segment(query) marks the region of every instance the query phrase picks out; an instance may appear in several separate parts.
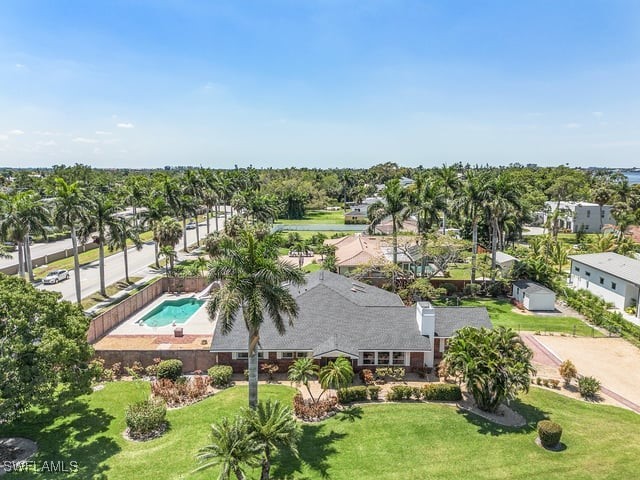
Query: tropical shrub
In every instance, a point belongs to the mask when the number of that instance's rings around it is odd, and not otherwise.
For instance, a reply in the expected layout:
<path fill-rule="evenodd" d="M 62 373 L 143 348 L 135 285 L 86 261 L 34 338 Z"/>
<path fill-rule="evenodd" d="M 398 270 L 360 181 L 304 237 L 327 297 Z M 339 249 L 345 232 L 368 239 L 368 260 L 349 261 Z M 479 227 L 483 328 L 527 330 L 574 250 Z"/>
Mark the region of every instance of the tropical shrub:
<path fill-rule="evenodd" d="M 201 399 L 207 395 L 209 380 L 207 376 L 194 376 L 189 379 L 182 377 L 175 381 L 167 379 L 159 379 L 151 383 L 152 396 L 162 398 L 168 406 L 173 407 L 189 404 Z"/>
<path fill-rule="evenodd" d="M 279 370 L 279 366 L 275 363 L 263 363 L 260 368 L 263 372 L 267 374 L 268 378 L 269 383 L 270 382 L 274 380 L 274 376 Z"/>
<path fill-rule="evenodd" d="M 142 438 L 163 428 L 165 424 L 166 406 L 162 400 L 151 398 L 128 406 L 125 413 L 125 421 L 128 429 L 128 433 L 131 438 Z"/>
<path fill-rule="evenodd" d="M 373 372 L 369 369 L 362 369 L 359 373 L 360 378 L 362 382 L 366 385 L 371 385 L 374 383 L 375 379 Z"/>
<path fill-rule="evenodd" d="M 391 387 L 391 389 L 387 393 L 386 400 L 391 401 L 409 400 L 416 395 L 413 394 L 417 389 L 419 393 L 418 387 L 414 387 L 406 385 L 396 385 Z"/>
<path fill-rule="evenodd" d="M 363 401 L 367 400 L 368 396 L 368 391 L 366 386 L 355 386 L 351 387 L 342 388 L 337 391 L 338 401 L 343 404 L 349 403 L 357 401 Z"/>
<path fill-rule="evenodd" d="M 446 360 L 442 360 L 438 365 L 437 368 L 437 372 L 438 378 L 439 378 L 446 382 L 452 374 L 449 368 L 449 366 Z"/>
<path fill-rule="evenodd" d="M 561 437 L 562 433 L 562 427 L 558 424 L 554 422 L 547 420 L 542 420 L 537 425 L 538 436 L 540 440 L 541 445 L 546 448 L 553 448 L 557 447 L 560 442 Z"/>
<path fill-rule="evenodd" d="M 117 363 L 113 363 L 111 367 L 112 377 L 113 378 L 117 380 L 121 378 L 122 372 L 122 364 L 119 362 L 115 362 Z"/>
<path fill-rule="evenodd" d="M 321 368 L 318 373 L 318 378 L 323 390 L 344 388 L 350 384 L 353 380 L 354 373 L 351 361 L 344 357 L 339 357 L 334 361 L 329 361 L 327 365 Z"/>
<path fill-rule="evenodd" d="M 582 397 L 587 398 L 591 398 L 595 397 L 600 390 L 601 386 L 600 382 L 596 378 L 589 376 L 584 377 L 580 377 L 578 380 L 578 388 L 580 393 Z"/>
<path fill-rule="evenodd" d="M 369 395 L 369 399 L 373 401 L 375 401 L 379 399 L 379 393 L 381 389 L 381 387 L 375 385 L 371 385 L 367 387 L 367 390 Z"/>
<path fill-rule="evenodd" d="M 318 377 L 319 367 L 311 358 L 299 358 L 289 366 L 288 373 L 288 379 L 293 383 L 300 385 L 300 384 L 304 385 L 307 390 L 308 394 L 312 401 L 316 401 L 311 390 L 309 382 Z"/>
<path fill-rule="evenodd" d="M 450 283 L 446 282 L 447 283 L 441 283 L 440 288 L 445 290 L 447 296 L 451 296 L 455 294 L 457 292 L 457 288 L 455 284 Z"/>
<path fill-rule="evenodd" d="M 406 369 L 403 367 L 380 367 L 376 369 L 375 373 L 378 378 L 382 380 L 387 381 L 391 379 L 395 381 L 404 381 L 406 374 Z"/>
<path fill-rule="evenodd" d="M 559 366 L 559 372 L 560 376 L 564 379 L 566 387 L 570 384 L 572 379 L 576 378 L 578 374 L 577 370 L 574 364 L 570 360 L 566 360 Z"/>
<path fill-rule="evenodd" d="M 458 385 L 446 383 L 427 383 L 421 389 L 421 398 L 430 401 L 458 401 L 462 399 L 461 389 Z"/>
<path fill-rule="evenodd" d="M 471 297 L 475 297 L 479 295 L 481 288 L 482 287 L 478 284 L 474 283 L 474 284 L 466 284 L 463 290 L 463 295 L 466 296 Z"/>
<path fill-rule="evenodd" d="M 559 387 L 559 380 L 555 379 L 550 379 L 549 382 L 551 387 L 555 389 Z"/>
<path fill-rule="evenodd" d="M 89 364 L 89 370 L 91 373 L 91 378 L 93 382 L 107 381 L 112 379 L 111 370 L 104 368 L 105 360 L 101 358 L 94 358 Z"/>
<path fill-rule="evenodd" d="M 466 383 L 467 390 L 472 394 L 477 405 L 483 411 L 494 412 L 503 401 L 515 398 L 520 391 L 528 391 L 532 375 L 535 371 L 531 364 L 533 354 L 514 330 L 501 327 L 494 329 L 463 327 L 450 341 L 444 359 L 449 366 L 449 371 L 458 376 Z"/>
<path fill-rule="evenodd" d="M 335 397 L 329 397 L 322 400 L 313 401 L 312 399 L 306 400 L 298 393 L 293 400 L 294 411 L 296 416 L 301 419 L 307 421 L 318 421 L 328 416 L 332 412 L 336 410 L 338 403 L 338 399 Z"/>
<path fill-rule="evenodd" d="M 162 359 L 158 358 L 154 358 L 153 360 L 153 364 L 149 365 L 145 368 L 145 373 L 150 377 L 156 377 L 157 375 L 158 366 Z"/>
<path fill-rule="evenodd" d="M 181 360 L 177 359 L 171 359 L 159 362 L 157 369 L 157 375 L 158 379 L 167 379 L 172 381 L 176 381 L 182 374 L 183 364 Z"/>
<path fill-rule="evenodd" d="M 227 365 L 215 365 L 208 369 L 207 373 L 210 379 L 211 384 L 216 387 L 220 388 L 228 386 L 230 383 L 233 372 L 232 366 Z"/>
<path fill-rule="evenodd" d="M 125 370 L 129 376 L 133 377 L 135 379 L 139 379 L 145 371 L 145 370 L 142 365 L 139 361 L 134 361 L 131 367 L 125 367 Z"/>

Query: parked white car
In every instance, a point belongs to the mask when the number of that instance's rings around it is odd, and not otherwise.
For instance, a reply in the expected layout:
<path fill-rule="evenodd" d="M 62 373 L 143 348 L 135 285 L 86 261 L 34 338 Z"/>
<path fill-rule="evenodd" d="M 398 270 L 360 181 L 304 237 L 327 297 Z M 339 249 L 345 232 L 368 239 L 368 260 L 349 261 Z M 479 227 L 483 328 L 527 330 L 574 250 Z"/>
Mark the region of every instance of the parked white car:
<path fill-rule="evenodd" d="M 43 280 L 43 284 L 56 284 L 61 281 L 69 279 L 69 271 L 61 269 L 63 270 L 55 270 L 48 273 Z"/>
<path fill-rule="evenodd" d="M 193 230 L 197 228 L 198 227 L 197 223 L 193 222 L 189 222 L 186 226 L 186 230 Z"/>

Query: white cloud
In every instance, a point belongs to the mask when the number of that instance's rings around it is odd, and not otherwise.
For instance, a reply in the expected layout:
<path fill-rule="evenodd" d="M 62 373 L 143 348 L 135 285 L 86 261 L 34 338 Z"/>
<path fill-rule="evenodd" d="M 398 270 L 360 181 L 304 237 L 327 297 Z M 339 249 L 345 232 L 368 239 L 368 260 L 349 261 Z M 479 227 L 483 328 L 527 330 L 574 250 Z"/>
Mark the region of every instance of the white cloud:
<path fill-rule="evenodd" d="M 18 136 L 23 135 L 25 132 L 21 130 L 17 129 L 14 129 L 8 132 L 9 135 Z"/>
<path fill-rule="evenodd" d="M 16 63 L 15 66 L 16 70 L 26 70 L 27 68 L 27 66 L 23 64 L 19 63 Z"/>
<path fill-rule="evenodd" d="M 96 131 L 95 134 L 98 135 L 112 135 L 112 132 L 104 131 Z"/>
<path fill-rule="evenodd" d="M 8 140 L 8 135 L 2 134 L 0 134 L 0 141 L 4 141 Z"/>
<path fill-rule="evenodd" d="M 577 123 L 569 123 L 565 124 L 565 127 L 571 129 L 576 129 L 581 127 L 581 124 Z"/>
<path fill-rule="evenodd" d="M 603 112 L 598 111 L 594 111 L 593 113 L 592 111 L 592 115 L 596 117 L 598 117 L 598 118 L 603 116 Z"/>
<path fill-rule="evenodd" d="M 118 123 L 116 126 L 119 128 L 132 129 L 134 128 L 134 124 L 130 123 Z"/>
<path fill-rule="evenodd" d="M 57 144 L 55 141 L 51 140 L 46 140 L 48 141 L 43 141 L 37 142 L 37 145 L 44 146 L 56 146 Z"/>
<path fill-rule="evenodd" d="M 87 138 L 83 137 L 77 137 L 72 140 L 72 141 L 76 143 L 84 143 L 89 144 L 98 143 L 98 140 L 94 139 Z"/>

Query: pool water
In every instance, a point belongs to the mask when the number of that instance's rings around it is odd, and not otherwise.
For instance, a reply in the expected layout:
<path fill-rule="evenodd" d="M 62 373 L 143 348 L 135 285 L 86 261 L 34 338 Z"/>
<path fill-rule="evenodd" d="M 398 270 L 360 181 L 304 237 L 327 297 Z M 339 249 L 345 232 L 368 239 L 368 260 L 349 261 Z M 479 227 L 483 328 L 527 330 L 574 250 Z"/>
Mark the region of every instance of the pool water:
<path fill-rule="evenodd" d="M 177 324 L 184 324 L 206 301 L 190 298 L 177 300 L 166 300 L 142 317 L 139 323 L 153 327 L 160 327 L 170 325 L 175 322 Z"/>

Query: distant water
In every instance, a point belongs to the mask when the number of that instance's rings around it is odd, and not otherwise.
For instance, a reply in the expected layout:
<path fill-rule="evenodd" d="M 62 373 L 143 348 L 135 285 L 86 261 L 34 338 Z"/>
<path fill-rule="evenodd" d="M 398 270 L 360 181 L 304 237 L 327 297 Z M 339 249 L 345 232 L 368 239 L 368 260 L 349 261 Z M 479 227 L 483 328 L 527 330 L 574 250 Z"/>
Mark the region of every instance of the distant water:
<path fill-rule="evenodd" d="M 625 175 L 628 179 L 630 184 L 640 184 L 640 172 L 625 172 Z"/>

